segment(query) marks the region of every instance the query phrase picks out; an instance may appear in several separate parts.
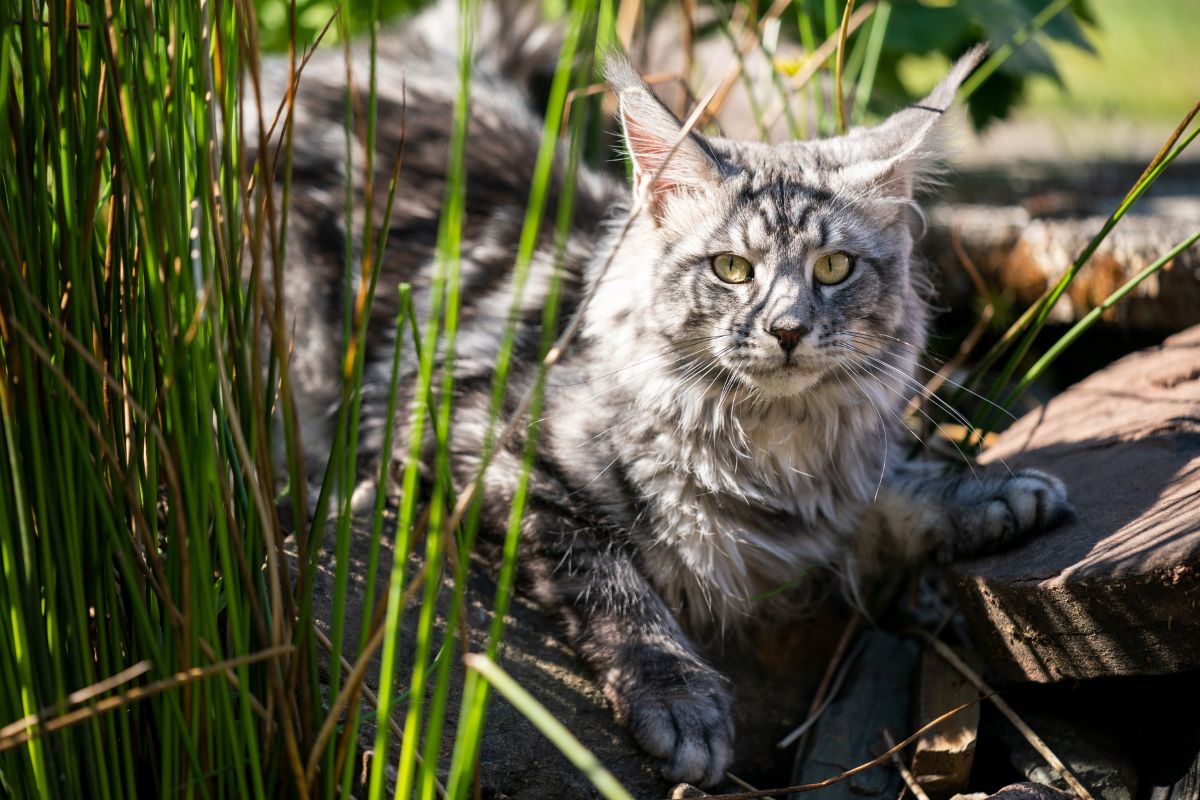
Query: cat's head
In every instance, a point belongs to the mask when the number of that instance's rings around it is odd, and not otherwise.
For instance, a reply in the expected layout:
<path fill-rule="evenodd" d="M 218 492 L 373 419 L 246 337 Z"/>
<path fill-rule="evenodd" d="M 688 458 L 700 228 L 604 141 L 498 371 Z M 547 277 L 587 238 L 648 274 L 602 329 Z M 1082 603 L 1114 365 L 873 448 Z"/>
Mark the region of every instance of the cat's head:
<path fill-rule="evenodd" d="M 646 305 L 639 322 L 684 349 L 719 360 L 726 371 L 769 396 L 794 395 L 842 368 L 848 368 L 902 340 L 922 345 L 925 320 L 922 276 L 910 266 L 912 243 L 910 210 L 914 189 L 936 169 L 940 156 L 939 125 L 960 84 L 985 55 L 979 46 L 961 58 L 927 98 L 897 113 L 878 126 L 831 139 L 770 145 L 713 138 L 685 130 L 623 58 L 610 58 L 606 76 L 619 97 L 619 115 L 633 169 L 633 200 L 642 207 L 630 233 L 634 245 L 623 247 L 616 281 L 640 280 Z"/>

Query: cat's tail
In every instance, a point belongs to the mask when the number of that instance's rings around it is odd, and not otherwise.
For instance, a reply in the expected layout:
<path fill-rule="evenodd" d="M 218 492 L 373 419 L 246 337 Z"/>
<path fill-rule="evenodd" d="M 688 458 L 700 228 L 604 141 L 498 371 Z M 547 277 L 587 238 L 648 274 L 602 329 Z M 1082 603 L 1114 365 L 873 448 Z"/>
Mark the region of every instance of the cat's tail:
<path fill-rule="evenodd" d="M 503 77 L 523 90 L 537 109 L 542 108 L 554 75 L 564 36 L 564 25 L 546 20 L 542 15 L 538 3 L 531 3 L 526 0 L 483 0 L 474 42 L 475 68 L 479 74 Z M 457 51 L 460 10 L 458 0 L 438 0 L 403 26 L 410 32 L 418 35 L 427 48 Z"/>

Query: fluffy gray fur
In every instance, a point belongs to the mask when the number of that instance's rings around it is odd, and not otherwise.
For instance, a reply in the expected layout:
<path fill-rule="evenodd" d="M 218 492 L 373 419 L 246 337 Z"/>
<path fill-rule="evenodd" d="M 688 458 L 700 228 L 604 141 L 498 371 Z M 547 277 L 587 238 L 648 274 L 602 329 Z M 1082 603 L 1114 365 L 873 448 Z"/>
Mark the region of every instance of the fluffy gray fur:
<path fill-rule="evenodd" d="M 1054 523 L 1068 508 L 1060 481 L 1029 469 L 1002 477 L 946 477 L 928 465 L 905 464 L 899 413 L 909 396 L 925 334 L 927 281 L 912 259 L 911 195 L 937 158 L 939 125 L 957 87 L 983 56 L 979 48 L 964 56 L 928 98 L 873 128 L 833 139 L 771 146 L 688 134 L 663 165 L 682 128 L 626 62 L 614 56 L 607 67 L 634 168 L 633 192 L 605 174 L 582 170 L 563 272 L 563 319 L 582 313 L 581 331 L 549 378 L 521 544 L 524 589 L 558 615 L 571 644 L 596 675 L 616 713 L 671 779 L 716 784 L 731 762 L 733 734 L 727 682 L 700 657 L 698 644 L 742 629 L 774 604 L 755 599 L 784 586 L 808 587 L 833 574 L 852 596 L 859 577 L 887 559 L 949 558 L 1001 545 Z M 468 148 L 468 184 L 452 442 L 454 478 L 466 485 L 478 469 L 496 353 L 514 295 L 510 275 L 542 126 L 522 88 L 548 50 L 528 24 L 505 56 L 483 55 L 474 80 Z M 398 281 L 414 283 L 417 308 L 426 307 L 448 147 L 456 55 L 438 46 L 456 23 L 434 11 L 385 41 L 380 68 L 379 192 L 405 126 L 404 162 L 370 337 L 363 446 L 379 455 Z M 316 55 L 300 85 L 285 297 L 296 338 L 292 372 L 309 453 L 326 448 L 338 396 L 342 293 L 344 142 L 341 125 L 344 72 L 339 54 Z M 548 229 L 539 244 L 523 299 L 508 413 L 534 378 L 540 332 L 538 325 L 554 268 L 554 249 Z M 495 539 L 505 529 L 523 443 L 517 440 L 487 472 L 483 529 Z M 716 254 L 736 254 L 753 263 L 753 279 L 736 285 L 718 279 L 711 264 Z M 850 254 L 851 275 L 833 287 L 813 281 L 817 259 L 838 252 Z M 618 235 L 639 196 L 644 206 L 623 238 Z M 274 64 L 267 80 L 282 94 L 282 66 Z M 564 177 L 560 159 L 549 208 Z M 365 80 L 366 64 L 360 55 L 354 69 Z"/>

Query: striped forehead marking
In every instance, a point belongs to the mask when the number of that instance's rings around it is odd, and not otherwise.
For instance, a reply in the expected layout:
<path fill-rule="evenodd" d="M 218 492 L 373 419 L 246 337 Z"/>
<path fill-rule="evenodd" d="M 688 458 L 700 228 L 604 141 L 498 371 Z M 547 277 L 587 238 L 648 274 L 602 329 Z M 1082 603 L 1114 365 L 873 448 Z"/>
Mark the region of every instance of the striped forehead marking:
<path fill-rule="evenodd" d="M 826 190 L 790 181 L 776 181 L 760 186 L 751 186 L 741 192 L 737 200 L 741 223 L 739 232 L 743 241 L 748 243 L 755 240 L 777 238 L 781 236 L 815 238 L 819 247 L 824 245 L 828 237 L 828 223 L 818 211 L 829 206 L 834 196 Z"/>

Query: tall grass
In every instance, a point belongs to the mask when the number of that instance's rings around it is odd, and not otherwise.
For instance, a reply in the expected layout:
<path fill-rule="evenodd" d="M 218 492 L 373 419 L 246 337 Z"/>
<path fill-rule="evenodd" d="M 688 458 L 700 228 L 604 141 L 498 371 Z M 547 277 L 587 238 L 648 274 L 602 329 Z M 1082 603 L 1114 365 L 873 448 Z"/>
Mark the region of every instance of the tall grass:
<path fill-rule="evenodd" d="M 516 327 L 509 323 L 498 360 L 484 463 L 521 428 L 525 458 L 507 530 L 485 652 L 472 655 L 453 726 L 449 704 L 453 660 L 466 655 L 464 593 L 479 523 L 479 484 L 456 488 L 447 477 L 452 371 L 458 317 L 471 49 L 479 0 L 461 0 L 461 65 L 430 307 L 417 310 L 407 287 L 401 287 L 384 441 L 391 450 L 401 364 L 418 367 L 411 440 L 396 443 L 415 455 L 424 429 L 438 441 L 432 493 L 419 497 L 416 458 L 408 460 L 395 524 L 385 524 L 386 464 L 377 477 L 361 618 L 348 619 L 349 546 L 367 322 L 377 291 L 388 227 L 366 223 L 347 244 L 343 387 L 329 460 L 303 449 L 292 395 L 285 308 L 265 287 L 285 281 L 291 181 L 292 92 L 279 110 L 261 104 L 259 41 L 284 42 L 294 85 L 312 32 L 332 29 L 345 42 L 362 30 L 371 55 L 361 112 L 347 89 L 346 137 L 364 135 L 365 169 L 348 171 L 347 195 L 375 199 L 376 39 L 380 17 L 393 0 L 372 0 L 349 15 L 318 3 L 259 3 L 280 21 L 264 34 L 249 0 L 150 3 L 122 0 L 13 0 L 0 9 L 0 421 L 0 793 L 13 797 L 336 797 L 355 791 L 355 754 L 365 718 L 373 721 L 375 746 L 365 794 L 406 796 L 464 798 L 471 792 L 492 685 L 514 698 L 614 797 L 621 791 L 494 668 L 515 577 L 516 546 L 537 429 L 542 379 L 523 403 L 521 420 L 500 419 Z M 810 65 L 775 73 L 754 114 L 762 132 L 776 103 L 794 131 L 815 115 L 819 131 L 862 119 L 889 29 L 890 3 L 859 4 L 856 28 L 846 3 L 776 3 L 759 19 L 751 3 L 716 7 L 724 34 L 742 56 L 775 48 L 768 27 L 785 24 L 813 55 Z M 597 53 L 617 40 L 612 0 L 575 0 L 560 7 L 563 41 L 514 271 L 522 287 L 544 219 L 553 218 L 560 257 L 572 218 L 574 177 L 585 152 L 596 152 L 600 95 L 585 100 Z M 327 639 L 314 618 L 312 587 L 323 542 L 333 551 L 334 604 Z M 1183 127 L 1112 224 L 1195 136 Z M 544 308 L 543 366 L 556 358 L 557 291 Z M 547 209 L 551 163 L 565 149 L 568 166 L 557 209 Z M 414 663 L 402 666 L 398 639 L 406 615 L 415 615 Z M 388 218 L 403 168 L 403 149 L 393 154 L 383 217 Z M 382 657 L 378 697 L 365 684 L 374 655 Z M 393 530 L 391 573 L 379 574 L 380 554 Z M 305 482 L 315 466 L 325 476 L 313 503 Z M 1022 388 L 1059 352 L 1053 349 L 1026 374 Z M 424 567 L 410 575 L 408 553 L 420 548 Z M 437 604 L 448 610 L 444 635 L 434 629 Z M 1040 326 L 1053 295 L 1025 320 Z M 250 161 L 247 145 L 280 156 Z M 741 78 L 738 58 L 729 85 Z"/>

